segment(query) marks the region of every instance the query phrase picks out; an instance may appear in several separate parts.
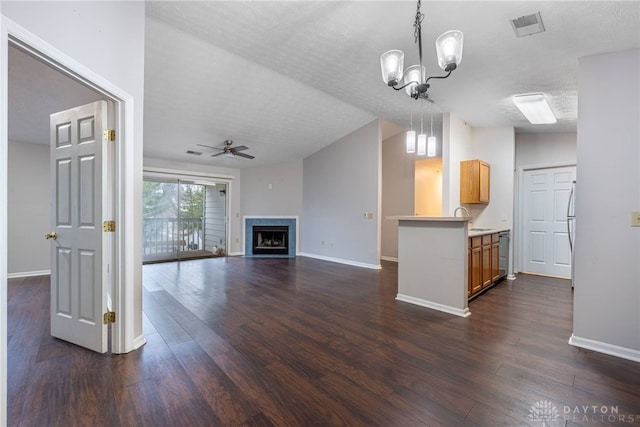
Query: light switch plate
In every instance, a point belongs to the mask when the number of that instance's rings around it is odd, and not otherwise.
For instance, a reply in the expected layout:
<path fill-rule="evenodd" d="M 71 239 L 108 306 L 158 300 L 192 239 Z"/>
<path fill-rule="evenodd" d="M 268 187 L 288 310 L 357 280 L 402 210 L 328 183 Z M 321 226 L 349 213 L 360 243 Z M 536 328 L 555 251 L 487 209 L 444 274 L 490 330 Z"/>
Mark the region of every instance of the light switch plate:
<path fill-rule="evenodd" d="M 631 214 L 631 226 L 634 227 L 640 227 L 640 211 L 632 211 Z"/>

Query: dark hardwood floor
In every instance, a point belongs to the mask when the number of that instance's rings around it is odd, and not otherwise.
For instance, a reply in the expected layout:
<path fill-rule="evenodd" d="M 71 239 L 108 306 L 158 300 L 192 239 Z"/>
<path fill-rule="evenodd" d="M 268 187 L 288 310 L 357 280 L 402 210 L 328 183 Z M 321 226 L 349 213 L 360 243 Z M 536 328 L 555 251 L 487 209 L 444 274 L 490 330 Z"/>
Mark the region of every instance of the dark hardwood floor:
<path fill-rule="evenodd" d="M 267 426 L 349 425 L 356 426 L 543 426 L 567 426 L 640 425 L 640 364 L 568 346 L 572 328 L 572 293 L 568 281 L 521 275 L 514 281 L 504 281 L 469 304 L 473 316 L 465 319 L 393 300 L 397 291 L 397 265 L 384 262 L 381 272 L 300 257 L 296 259 L 256 259 L 231 257 L 144 266 L 145 347 L 126 355 L 99 355 L 49 337 L 49 300 L 48 277 L 9 280 L 8 326 L 9 347 L 8 410 L 10 426 L 207 426 L 226 425 Z"/>

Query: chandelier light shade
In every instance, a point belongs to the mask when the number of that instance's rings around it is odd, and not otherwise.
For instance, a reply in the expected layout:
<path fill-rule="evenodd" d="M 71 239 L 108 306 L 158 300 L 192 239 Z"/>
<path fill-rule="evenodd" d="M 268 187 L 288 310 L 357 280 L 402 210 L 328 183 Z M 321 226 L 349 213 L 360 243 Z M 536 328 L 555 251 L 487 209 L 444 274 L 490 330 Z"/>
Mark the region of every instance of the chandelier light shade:
<path fill-rule="evenodd" d="M 426 149 L 428 158 L 429 157 L 435 157 L 436 155 L 436 137 L 432 136 L 431 136 L 427 138 L 427 149 Z"/>
<path fill-rule="evenodd" d="M 413 26 L 415 42 L 418 46 L 419 64 L 410 67 L 403 71 L 404 63 L 404 53 L 399 50 L 391 50 L 382 54 L 380 58 L 382 75 L 384 83 L 396 90 L 407 89 L 406 93 L 413 99 L 429 99 L 428 90 L 430 86 L 429 81 L 433 79 L 445 79 L 455 70 L 462 60 L 463 44 L 463 33 L 457 30 L 447 31 L 437 38 L 436 46 L 438 65 L 448 74 L 441 76 L 435 76 L 427 77 L 423 66 L 422 37 L 421 25 L 424 17 L 420 10 L 422 1 L 418 0 L 416 13 Z"/>
<path fill-rule="evenodd" d="M 424 65 L 422 68 L 422 73 L 419 65 L 414 65 L 407 68 L 404 73 L 404 78 L 405 90 L 408 96 L 412 96 L 412 92 L 416 91 L 417 89 L 418 82 L 422 80 L 422 76 L 426 74 Z"/>
<path fill-rule="evenodd" d="M 406 152 L 409 153 L 415 153 L 416 149 L 416 132 L 412 130 L 407 132 L 406 137 Z"/>
<path fill-rule="evenodd" d="M 422 156 L 427 154 L 427 138 L 426 134 L 419 134 L 418 137 L 417 150 L 417 154 Z"/>
<path fill-rule="evenodd" d="M 558 122 L 543 93 L 532 93 L 513 96 L 513 102 L 527 119 L 532 124 L 552 124 Z"/>
<path fill-rule="evenodd" d="M 462 60 L 463 46 L 463 32 L 456 30 L 452 30 L 444 33 L 438 37 L 435 43 L 439 67 L 447 72 L 455 70 Z"/>
<path fill-rule="evenodd" d="M 393 87 L 399 83 L 403 78 L 404 58 L 404 53 L 399 50 L 391 50 L 382 54 L 380 58 L 381 68 L 383 80 L 386 84 Z"/>

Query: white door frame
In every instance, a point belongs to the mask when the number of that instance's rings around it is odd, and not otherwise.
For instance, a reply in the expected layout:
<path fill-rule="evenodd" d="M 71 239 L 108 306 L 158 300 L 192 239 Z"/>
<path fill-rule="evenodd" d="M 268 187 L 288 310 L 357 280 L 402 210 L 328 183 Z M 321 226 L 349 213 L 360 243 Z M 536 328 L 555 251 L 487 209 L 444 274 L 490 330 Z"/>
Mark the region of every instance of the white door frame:
<path fill-rule="evenodd" d="M 117 226 L 115 235 L 114 284 L 113 304 L 118 317 L 113 329 L 112 350 L 116 353 L 127 353 L 146 343 L 143 336 L 134 337 L 134 327 L 137 315 L 141 322 L 142 312 L 135 309 L 135 284 L 136 271 L 142 268 L 136 264 L 135 247 L 135 236 L 136 230 L 134 205 L 136 171 L 132 160 L 135 156 L 134 143 L 134 99 L 131 95 L 6 17 L 0 14 L 0 326 L 0 391 L 0 425 L 6 423 L 7 345 L 7 260 L 8 256 L 7 237 L 8 170 L 8 47 L 10 43 L 29 51 L 53 68 L 103 94 L 115 104 L 117 134 L 115 162 L 116 185 L 115 205 Z"/>
<path fill-rule="evenodd" d="M 518 191 L 517 198 L 517 212 L 515 216 L 516 220 L 516 224 L 514 224 L 514 229 L 518 231 L 514 237 L 514 259 L 513 270 L 514 274 L 522 270 L 525 262 L 524 259 L 524 196 L 524 174 L 526 171 L 557 168 L 564 167 L 576 167 L 576 162 L 567 161 L 569 162 L 547 163 L 535 165 L 526 165 L 518 167 L 518 180 L 517 187 Z"/>

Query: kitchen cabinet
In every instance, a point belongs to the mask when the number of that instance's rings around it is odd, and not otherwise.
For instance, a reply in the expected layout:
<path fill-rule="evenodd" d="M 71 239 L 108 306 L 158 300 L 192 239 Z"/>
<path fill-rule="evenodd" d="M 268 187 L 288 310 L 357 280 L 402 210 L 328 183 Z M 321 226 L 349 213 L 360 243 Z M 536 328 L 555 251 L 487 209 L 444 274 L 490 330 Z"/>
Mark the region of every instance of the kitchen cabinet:
<path fill-rule="evenodd" d="M 490 200 L 490 165 L 482 160 L 475 159 L 460 162 L 460 203 L 465 204 L 488 204 Z"/>
<path fill-rule="evenodd" d="M 470 297 L 476 294 L 495 283 L 499 277 L 499 233 L 489 233 L 484 235 L 469 237 L 468 254 L 468 296 Z"/>

